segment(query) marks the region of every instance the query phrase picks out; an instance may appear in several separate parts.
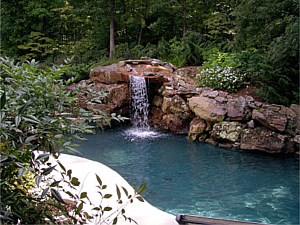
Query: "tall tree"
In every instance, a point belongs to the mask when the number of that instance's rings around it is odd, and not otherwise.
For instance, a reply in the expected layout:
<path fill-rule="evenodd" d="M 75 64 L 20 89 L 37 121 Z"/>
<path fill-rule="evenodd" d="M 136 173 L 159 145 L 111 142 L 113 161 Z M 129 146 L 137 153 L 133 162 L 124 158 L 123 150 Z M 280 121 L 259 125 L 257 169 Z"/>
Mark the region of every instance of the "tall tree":
<path fill-rule="evenodd" d="M 184 4 L 183 8 L 184 6 L 183 20 L 183 36 L 185 36 L 186 32 L 186 21 L 187 11 L 187 7 L 186 0 L 184 0 Z"/>
<path fill-rule="evenodd" d="M 241 3 L 236 10 L 237 20 L 237 25 L 236 46 L 238 50 L 245 50 L 252 51 L 248 59 L 252 61 L 250 71 L 256 79 L 261 87 L 261 92 L 265 100 L 276 103 L 287 104 L 294 102 L 299 102 L 299 12 L 299 5 L 296 1 L 290 0 L 267 0 L 262 2 L 258 0 L 249 0 Z"/>
<path fill-rule="evenodd" d="M 115 28 L 114 24 L 115 14 L 115 0 L 110 0 L 110 43 L 109 58 L 112 58 L 114 54 L 115 50 Z"/>

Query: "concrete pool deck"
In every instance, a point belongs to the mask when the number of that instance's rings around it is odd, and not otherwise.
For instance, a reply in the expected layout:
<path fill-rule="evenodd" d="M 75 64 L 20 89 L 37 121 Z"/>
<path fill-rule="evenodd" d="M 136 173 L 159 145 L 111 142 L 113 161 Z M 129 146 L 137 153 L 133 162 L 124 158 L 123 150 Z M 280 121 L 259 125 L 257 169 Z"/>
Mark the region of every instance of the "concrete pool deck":
<path fill-rule="evenodd" d="M 83 192 L 87 192 L 89 198 L 91 202 L 91 204 L 87 201 L 83 206 L 83 210 L 91 214 L 94 212 L 92 208 L 99 207 L 100 203 L 102 207 L 111 207 L 113 210 L 104 213 L 103 219 L 108 216 L 113 212 L 120 209 L 120 208 L 117 202 L 118 201 L 116 189 L 116 185 L 118 186 L 121 192 L 121 196 L 123 203 L 129 202 L 122 187 L 126 189 L 130 195 L 134 195 L 135 191 L 123 177 L 113 170 L 106 166 L 98 162 L 86 159 L 81 157 L 63 154 L 61 154 L 58 161 L 62 163 L 67 170 L 72 169 L 72 176 L 79 178 L 80 184 L 76 190 L 70 189 L 67 185 L 62 187 L 70 191 L 74 194 L 80 195 Z M 129 217 L 136 221 L 138 225 L 178 225 L 175 216 L 168 213 L 164 212 L 153 206 L 146 201 L 142 202 L 135 198 L 132 203 L 128 203 L 125 208 L 125 213 L 126 217 Z M 102 199 L 99 193 L 98 182 L 95 173 L 100 177 L 102 181 L 107 187 L 103 192 L 103 194 L 112 194 L 113 196 L 108 199 Z M 117 224 L 125 225 L 130 224 L 136 224 L 133 222 L 126 221 L 123 217 L 119 215 Z M 86 224 L 105 224 L 115 218 L 114 216 L 109 219 L 106 219 L 101 223 L 95 219 Z M 61 178 L 60 173 L 56 172 L 53 176 L 57 179 Z M 69 199 L 68 195 L 62 195 L 63 199 Z M 54 159 L 50 159 L 53 164 L 57 163 Z M 55 167 L 59 169 L 59 166 Z"/>

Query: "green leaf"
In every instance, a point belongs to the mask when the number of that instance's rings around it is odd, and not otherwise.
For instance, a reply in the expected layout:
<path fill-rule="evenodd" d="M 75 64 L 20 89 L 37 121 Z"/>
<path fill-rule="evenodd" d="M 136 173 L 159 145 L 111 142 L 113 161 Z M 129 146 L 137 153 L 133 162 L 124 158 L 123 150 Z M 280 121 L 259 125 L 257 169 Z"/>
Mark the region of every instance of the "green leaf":
<path fill-rule="evenodd" d="M 113 225 L 117 224 L 118 218 L 116 216 L 113 221 Z"/>
<path fill-rule="evenodd" d="M 146 189 L 146 183 L 143 183 L 139 188 L 137 192 L 137 194 L 142 194 Z"/>
<path fill-rule="evenodd" d="M 83 208 L 83 202 L 81 202 L 78 207 L 77 206 L 76 212 L 79 214 Z"/>
<path fill-rule="evenodd" d="M 135 197 L 139 200 L 139 201 L 144 202 L 144 199 L 140 196 Z"/>
<path fill-rule="evenodd" d="M 63 145 L 64 147 L 70 145 L 71 143 L 69 140 L 67 143 L 66 141 Z"/>
<path fill-rule="evenodd" d="M 116 188 L 118 200 L 122 199 L 121 198 L 121 193 L 119 188 L 116 184 Z"/>
<path fill-rule="evenodd" d="M 71 179 L 72 171 L 70 168 L 67 172 L 67 177 L 68 175 L 69 179 Z"/>
<path fill-rule="evenodd" d="M 62 180 L 57 180 L 59 181 L 54 181 L 53 184 L 52 182 L 50 186 L 53 187 L 57 187 L 58 185 L 61 181 Z"/>
<path fill-rule="evenodd" d="M 58 138 L 58 139 L 62 138 L 62 134 L 58 134 L 54 136 L 56 137 L 54 138 Z"/>
<path fill-rule="evenodd" d="M 69 195 L 71 198 L 75 198 L 74 194 L 69 191 L 64 192 Z"/>
<path fill-rule="evenodd" d="M 87 192 L 82 192 L 80 195 L 80 199 L 87 198 Z"/>
<path fill-rule="evenodd" d="M 36 159 L 35 160 L 35 161 L 42 160 L 48 158 L 49 158 L 50 154 L 46 153 L 41 153 L 43 154 L 38 155 Z"/>
<path fill-rule="evenodd" d="M 19 110 L 19 114 L 23 114 L 23 113 L 29 105 L 30 101 L 26 102 L 27 103 L 23 105 L 19 108 L 18 112 Z"/>
<path fill-rule="evenodd" d="M 21 117 L 20 116 L 16 116 L 15 119 L 15 126 L 18 127 L 20 122 L 21 122 Z"/>
<path fill-rule="evenodd" d="M 26 169 L 22 167 L 23 168 L 19 168 L 18 172 L 18 176 L 19 180 L 26 172 Z"/>
<path fill-rule="evenodd" d="M 104 198 L 108 199 L 112 197 L 112 195 L 110 194 L 105 194 L 103 198 Z"/>
<path fill-rule="evenodd" d="M 48 192 L 49 191 L 49 187 L 48 187 L 44 189 L 41 195 L 41 198 L 44 198 Z"/>
<path fill-rule="evenodd" d="M 0 112 L 0 122 L 2 123 L 3 120 L 5 116 L 5 112 Z"/>
<path fill-rule="evenodd" d="M 37 176 L 35 179 L 35 181 L 38 188 L 40 185 L 41 179 L 42 181 L 42 176 Z"/>
<path fill-rule="evenodd" d="M 53 197 L 58 201 L 62 203 L 65 203 L 60 194 L 56 189 L 51 189 L 53 188 L 50 189 L 51 195 Z"/>
<path fill-rule="evenodd" d="M 105 211 L 111 211 L 112 209 L 112 207 L 106 207 L 102 210 Z"/>
<path fill-rule="evenodd" d="M 102 185 L 102 181 L 98 175 L 96 173 L 96 177 L 98 184 L 99 182 L 100 188 Z"/>
<path fill-rule="evenodd" d="M 75 186 L 79 186 L 80 184 L 79 180 L 77 179 L 79 178 L 73 177 L 71 180 L 71 184 L 73 184 Z"/>
<path fill-rule="evenodd" d="M 123 190 L 127 197 L 128 197 L 128 192 L 126 188 L 122 187 Z"/>
<path fill-rule="evenodd" d="M 55 169 L 56 165 L 55 166 L 49 167 L 44 169 L 42 173 L 42 175 L 48 175 L 49 174 Z"/>
<path fill-rule="evenodd" d="M 64 166 L 58 161 L 57 162 L 58 164 L 65 173 L 66 171 L 66 170 Z"/>
<path fill-rule="evenodd" d="M 40 122 L 35 116 L 31 115 L 28 115 L 21 117 L 26 121 L 37 124 L 41 123 Z"/>

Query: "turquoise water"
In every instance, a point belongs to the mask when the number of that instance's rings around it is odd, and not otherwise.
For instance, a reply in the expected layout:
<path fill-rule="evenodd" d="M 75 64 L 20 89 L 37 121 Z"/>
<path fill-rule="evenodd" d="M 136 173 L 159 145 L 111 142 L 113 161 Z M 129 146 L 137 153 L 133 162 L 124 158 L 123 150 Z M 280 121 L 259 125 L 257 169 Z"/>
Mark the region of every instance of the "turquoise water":
<path fill-rule="evenodd" d="M 165 211 L 175 215 L 179 213 L 240 220 L 272 224 L 299 224 L 299 161 L 293 157 L 281 157 L 242 151 L 224 149 L 205 144 L 187 142 L 187 137 L 168 134 L 158 135 L 154 133 L 150 134 L 151 138 L 137 137 L 130 134 L 123 129 L 98 131 L 96 135 L 87 135 L 87 141 L 83 142 L 79 148 L 85 158 L 100 162 L 119 172 L 131 185 L 138 185 L 146 181 L 147 189 L 143 195 L 148 202 Z"/>

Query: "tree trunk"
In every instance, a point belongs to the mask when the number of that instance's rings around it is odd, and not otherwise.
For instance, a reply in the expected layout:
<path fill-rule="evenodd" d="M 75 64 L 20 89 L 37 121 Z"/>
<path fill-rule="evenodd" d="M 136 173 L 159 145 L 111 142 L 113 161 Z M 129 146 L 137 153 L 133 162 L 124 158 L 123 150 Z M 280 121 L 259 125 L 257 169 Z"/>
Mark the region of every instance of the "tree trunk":
<path fill-rule="evenodd" d="M 148 10 L 149 0 L 145 0 L 141 2 L 141 15 L 143 15 L 140 22 L 141 24 L 138 36 L 138 45 L 140 45 L 141 44 L 143 29 L 145 27 L 145 23 L 147 22 L 145 22 L 148 12 Z"/>
<path fill-rule="evenodd" d="M 143 28 L 143 25 L 141 25 L 138 38 L 138 45 L 142 44 L 141 43 L 142 35 Z"/>
<path fill-rule="evenodd" d="M 184 8 L 183 23 L 183 36 L 185 36 L 186 32 L 186 0 L 184 0 Z"/>
<path fill-rule="evenodd" d="M 115 0 L 111 0 L 110 3 L 110 43 L 109 58 L 111 59 L 113 57 L 115 50 L 115 36 L 114 25 L 115 9 Z"/>

